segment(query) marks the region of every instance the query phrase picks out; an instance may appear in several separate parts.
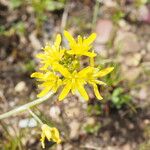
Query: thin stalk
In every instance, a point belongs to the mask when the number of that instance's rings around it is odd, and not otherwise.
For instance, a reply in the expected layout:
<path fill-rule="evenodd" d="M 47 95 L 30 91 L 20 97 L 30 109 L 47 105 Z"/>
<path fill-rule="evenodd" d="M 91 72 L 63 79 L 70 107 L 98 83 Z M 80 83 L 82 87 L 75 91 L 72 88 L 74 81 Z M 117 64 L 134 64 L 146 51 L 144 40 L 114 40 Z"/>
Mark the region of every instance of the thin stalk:
<path fill-rule="evenodd" d="M 100 7 L 100 2 L 97 0 L 96 0 L 94 8 L 93 16 L 92 25 L 93 29 L 94 28 L 98 15 L 99 5 Z"/>
<path fill-rule="evenodd" d="M 25 111 L 30 108 L 39 104 L 45 101 L 53 95 L 53 92 L 49 92 L 47 95 L 41 98 L 35 100 L 24 105 L 18 107 L 5 113 L 0 115 L 0 120 L 3 119 L 4 119 L 11 116 L 21 112 Z"/>
<path fill-rule="evenodd" d="M 37 120 L 37 122 L 39 122 L 42 126 L 43 123 L 39 117 L 30 109 L 28 109 L 29 113 L 32 115 L 35 120 Z"/>

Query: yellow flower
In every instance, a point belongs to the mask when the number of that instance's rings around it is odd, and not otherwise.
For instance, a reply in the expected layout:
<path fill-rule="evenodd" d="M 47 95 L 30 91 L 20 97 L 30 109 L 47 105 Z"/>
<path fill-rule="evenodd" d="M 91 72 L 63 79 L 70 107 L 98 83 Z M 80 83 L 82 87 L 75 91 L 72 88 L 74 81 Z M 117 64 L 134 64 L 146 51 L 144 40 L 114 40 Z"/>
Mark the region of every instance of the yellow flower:
<path fill-rule="evenodd" d="M 64 35 L 67 39 L 69 41 L 70 49 L 72 49 L 67 52 L 70 54 L 76 55 L 80 56 L 85 55 L 83 56 L 94 57 L 97 55 L 93 52 L 89 52 L 89 51 L 92 47 L 91 45 L 95 39 L 96 38 L 96 34 L 94 33 L 93 33 L 87 38 L 83 38 L 80 36 L 78 36 L 78 40 L 76 41 L 69 32 L 65 31 L 64 30 Z"/>
<path fill-rule="evenodd" d="M 83 96 L 85 100 L 88 100 L 89 98 L 84 88 L 85 83 L 86 85 L 85 78 L 86 73 L 85 72 L 81 70 L 82 71 L 78 72 L 76 70 L 71 73 L 69 72 L 67 68 L 66 68 L 61 65 L 59 65 L 57 64 L 54 68 L 61 73 L 64 77 L 63 84 L 65 85 L 59 97 L 59 100 L 63 100 L 68 94 L 71 90 L 74 95 L 75 93 L 75 91 L 78 90 L 81 95 L 82 96 Z"/>
<path fill-rule="evenodd" d="M 62 49 L 60 46 L 61 40 L 61 36 L 59 33 L 56 37 L 56 39 L 53 46 L 50 46 L 50 44 L 48 44 L 43 48 L 44 52 L 45 53 L 41 53 L 37 54 L 37 56 L 36 57 L 41 59 L 42 64 L 43 64 L 45 65 L 41 68 L 39 69 L 41 70 L 45 70 L 49 67 L 52 67 L 54 63 L 58 63 L 62 58 L 64 54 L 65 50 L 66 49 Z"/>
<path fill-rule="evenodd" d="M 44 89 L 38 94 L 38 98 L 44 96 L 50 91 L 56 92 L 60 86 L 64 86 L 62 91 L 59 96 L 59 100 L 63 100 L 68 94 L 71 91 L 74 95 L 77 90 L 85 100 L 86 100 L 90 99 L 84 87 L 87 83 L 88 84 L 92 85 L 95 94 L 98 99 L 102 99 L 102 97 L 99 92 L 98 87 L 98 85 L 104 85 L 106 84 L 98 79 L 99 78 L 105 76 L 113 70 L 113 67 L 105 68 L 107 69 L 99 70 L 100 69 L 94 67 L 94 58 L 96 55 L 92 49 L 92 44 L 96 38 L 96 34 L 92 33 L 89 37 L 85 38 L 83 38 L 80 36 L 78 36 L 77 42 L 68 31 L 64 31 L 65 36 L 69 42 L 70 48 L 69 50 L 64 49 L 60 48 L 61 38 L 60 34 L 57 35 L 53 47 L 48 44 L 43 48 L 44 52 L 37 55 L 38 58 L 40 58 L 43 65 L 41 69 L 39 70 L 43 70 L 44 73 L 38 72 L 33 73 L 31 76 L 37 78 L 37 80 L 41 82 L 40 86 Z M 79 56 L 88 56 L 90 61 L 89 65 L 85 68 L 82 68 L 82 65 L 80 65 L 80 60 Z"/>
<path fill-rule="evenodd" d="M 102 81 L 98 80 L 98 78 L 102 77 L 110 73 L 114 68 L 115 67 L 110 67 L 103 69 L 99 71 L 99 70 L 100 69 L 96 68 L 90 66 L 85 69 L 87 69 L 86 80 L 87 82 L 93 86 L 94 92 L 98 100 L 99 98 L 99 100 L 103 99 L 99 92 L 97 84 L 98 85 L 105 85 L 107 84 Z"/>
<path fill-rule="evenodd" d="M 59 88 L 62 83 L 62 80 L 58 77 L 60 76 L 58 76 L 54 73 L 50 71 L 48 71 L 44 74 L 45 73 L 36 72 L 31 75 L 31 77 L 33 77 L 37 78 L 38 82 L 39 81 L 43 83 L 40 85 L 43 89 L 37 96 L 39 97 L 43 97 L 44 96 L 51 90 L 54 92 L 56 92 L 58 88 Z"/>
<path fill-rule="evenodd" d="M 51 141 L 52 139 L 52 141 L 57 143 L 58 145 L 61 141 L 58 129 L 54 127 L 51 127 L 46 124 L 43 124 L 41 128 L 42 129 L 41 138 L 42 147 L 45 148 L 45 143 L 44 145 L 45 139 L 46 138 L 49 140 L 47 141 Z"/>

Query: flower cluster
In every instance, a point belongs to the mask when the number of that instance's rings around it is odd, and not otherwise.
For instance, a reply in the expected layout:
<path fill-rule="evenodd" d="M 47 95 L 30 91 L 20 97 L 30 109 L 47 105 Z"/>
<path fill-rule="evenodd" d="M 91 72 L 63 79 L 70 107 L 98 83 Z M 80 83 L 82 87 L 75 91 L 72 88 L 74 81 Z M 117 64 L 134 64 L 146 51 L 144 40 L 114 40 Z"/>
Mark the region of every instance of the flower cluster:
<path fill-rule="evenodd" d="M 85 38 L 78 36 L 77 40 L 75 40 L 69 32 L 65 31 L 64 30 L 64 35 L 67 40 L 68 40 L 69 44 L 69 49 L 61 47 L 61 36 L 59 33 L 56 37 L 56 39 L 53 45 L 48 44 L 43 48 L 43 52 L 37 55 L 37 56 L 41 61 L 42 66 L 39 68 L 40 72 L 36 72 L 31 75 L 31 77 L 35 77 L 40 83 L 41 81 L 40 87 L 42 87 L 42 91 L 38 94 L 38 97 L 42 97 L 48 93 L 50 91 L 56 92 L 59 88 L 63 88 L 59 96 L 59 100 L 63 100 L 68 94 L 71 91 L 73 95 L 77 91 L 78 91 L 82 97 L 86 100 L 90 99 L 85 89 L 85 85 L 89 84 L 93 87 L 95 95 L 96 95 L 97 99 L 101 100 L 103 98 L 100 94 L 98 89 L 98 85 L 105 85 L 105 83 L 99 80 L 99 78 L 104 76 L 111 72 L 113 69 L 113 67 L 109 67 L 101 70 L 94 66 L 94 58 L 97 54 L 93 51 L 92 44 L 96 38 L 96 34 L 92 33 L 89 37 Z M 88 57 L 90 61 L 88 66 L 85 66 L 81 65 L 81 61 L 83 57 Z"/>

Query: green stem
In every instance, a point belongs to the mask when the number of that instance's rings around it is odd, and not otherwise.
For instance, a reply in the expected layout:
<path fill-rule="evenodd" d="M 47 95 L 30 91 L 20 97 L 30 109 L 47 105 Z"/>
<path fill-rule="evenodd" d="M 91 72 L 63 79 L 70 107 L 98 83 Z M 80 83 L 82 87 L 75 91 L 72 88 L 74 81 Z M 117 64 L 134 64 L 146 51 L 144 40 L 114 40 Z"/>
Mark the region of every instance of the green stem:
<path fill-rule="evenodd" d="M 92 25 L 94 29 L 94 27 L 97 19 L 99 7 L 100 5 L 98 0 L 96 0 L 94 8 L 93 16 Z"/>
<path fill-rule="evenodd" d="M 37 120 L 42 126 L 43 123 L 39 117 L 30 109 L 28 109 L 29 113 L 33 116 L 33 119 L 34 117 L 36 121 Z"/>
<path fill-rule="evenodd" d="M 35 100 L 24 105 L 20 106 L 16 108 L 1 115 L 0 116 L 0 120 L 11 116 L 16 114 L 20 112 L 26 111 L 28 109 L 41 103 L 45 101 L 53 95 L 53 92 L 49 92 L 47 95 L 41 98 Z"/>

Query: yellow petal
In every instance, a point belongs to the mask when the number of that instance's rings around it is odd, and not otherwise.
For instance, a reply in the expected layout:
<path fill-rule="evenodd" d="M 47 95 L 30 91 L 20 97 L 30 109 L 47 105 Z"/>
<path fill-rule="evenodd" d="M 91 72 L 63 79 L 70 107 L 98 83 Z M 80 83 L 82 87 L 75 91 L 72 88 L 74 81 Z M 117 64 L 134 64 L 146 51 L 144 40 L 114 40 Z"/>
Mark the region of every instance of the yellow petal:
<path fill-rule="evenodd" d="M 57 34 L 55 43 L 53 44 L 58 48 L 59 48 L 61 41 L 61 35 L 59 34 Z"/>
<path fill-rule="evenodd" d="M 85 68 L 81 70 L 78 74 L 79 78 L 80 77 L 88 76 L 86 75 L 90 73 L 93 72 L 93 67 L 92 67 L 89 66 Z"/>
<path fill-rule="evenodd" d="M 98 80 L 95 80 L 95 84 L 96 83 L 100 85 L 106 85 L 106 83 L 102 81 Z"/>
<path fill-rule="evenodd" d="M 96 55 L 96 53 L 92 52 L 86 52 L 82 54 L 89 57 L 95 57 Z"/>
<path fill-rule="evenodd" d="M 102 77 L 110 73 L 114 68 L 115 67 L 109 67 L 104 69 L 99 71 L 96 75 L 96 77 Z"/>
<path fill-rule="evenodd" d="M 92 33 L 88 38 L 84 40 L 84 43 L 88 45 L 90 45 L 92 42 L 93 44 L 93 42 L 96 38 L 96 33 Z"/>
<path fill-rule="evenodd" d="M 75 53 L 75 51 L 74 50 L 70 50 L 66 52 L 69 54 L 72 55 L 76 54 Z"/>
<path fill-rule="evenodd" d="M 48 42 L 44 48 L 41 48 L 46 52 L 50 51 L 52 49 L 49 43 Z"/>
<path fill-rule="evenodd" d="M 94 67 L 94 57 L 90 57 L 90 66 Z"/>
<path fill-rule="evenodd" d="M 51 127 L 52 139 L 52 140 L 58 144 L 61 142 L 61 141 L 58 129 L 54 127 L 52 129 Z"/>
<path fill-rule="evenodd" d="M 33 77 L 38 78 L 43 78 L 44 74 L 43 76 L 43 73 L 37 72 L 33 73 L 31 75 L 32 79 Z"/>
<path fill-rule="evenodd" d="M 52 137 L 51 130 L 51 126 L 50 128 L 47 124 L 43 124 L 41 128 L 42 128 L 42 132 L 49 141 L 50 141 L 50 140 Z"/>
<path fill-rule="evenodd" d="M 77 83 L 77 88 L 78 90 L 81 95 L 81 97 L 82 95 L 85 100 L 89 100 L 89 96 L 87 94 L 86 90 L 85 90 L 83 85 L 79 83 Z"/>
<path fill-rule="evenodd" d="M 46 57 L 47 56 L 43 53 L 40 53 L 35 56 L 40 59 L 45 59 Z"/>
<path fill-rule="evenodd" d="M 64 35 L 66 38 L 70 43 L 71 44 L 77 43 L 76 42 L 72 36 L 68 31 L 64 31 Z"/>
<path fill-rule="evenodd" d="M 56 62 L 53 66 L 54 70 L 58 71 L 65 77 L 69 77 L 71 75 L 67 68 L 66 68 L 63 66 L 57 63 Z"/>
<path fill-rule="evenodd" d="M 78 39 L 78 43 L 81 44 L 82 44 L 82 38 L 79 34 Z"/>
<path fill-rule="evenodd" d="M 59 96 L 59 99 L 60 101 L 64 99 L 68 94 L 71 89 L 71 83 L 67 83 L 69 84 L 66 84 L 61 93 Z"/>
<path fill-rule="evenodd" d="M 41 86 L 44 87 L 52 87 L 53 85 L 52 86 L 52 81 L 46 81 L 42 83 Z M 54 82 L 55 82 L 55 81 L 54 80 Z"/>
<path fill-rule="evenodd" d="M 99 92 L 98 88 L 96 84 L 93 84 L 94 92 L 97 98 L 97 99 L 102 100 L 103 99 Z"/>
<path fill-rule="evenodd" d="M 36 96 L 38 97 L 42 97 L 46 95 L 51 89 L 53 87 L 50 86 L 45 88 Z"/>
<path fill-rule="evenodd" d="M 45 135 L 42 131 L 40 142 L 41 140 L 42 148 L 45 148 L 45 142 L 44 144 L 45 140 Z"/>

